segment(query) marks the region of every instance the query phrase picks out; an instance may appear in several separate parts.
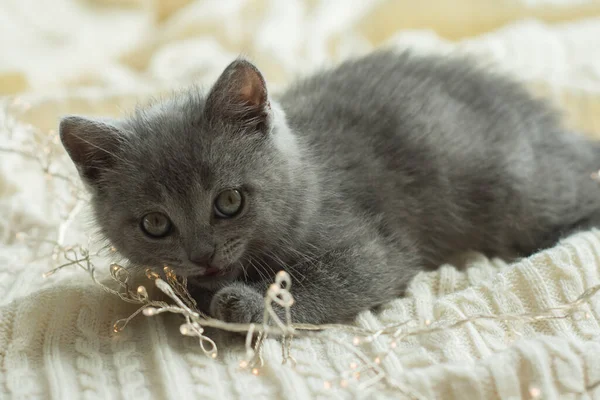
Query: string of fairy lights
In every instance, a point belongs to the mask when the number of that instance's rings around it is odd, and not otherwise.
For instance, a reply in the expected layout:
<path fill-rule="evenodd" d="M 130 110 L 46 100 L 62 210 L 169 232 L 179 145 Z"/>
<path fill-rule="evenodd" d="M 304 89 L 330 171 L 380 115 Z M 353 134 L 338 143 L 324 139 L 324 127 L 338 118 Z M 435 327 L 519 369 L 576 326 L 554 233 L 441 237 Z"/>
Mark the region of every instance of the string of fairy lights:
<path fill-rule="evenodd" d="M 66 186 L 70 200 L 56 232 L 52 238 L 39 238 L 25 232 L 18 232 L 15 238 L 29 244 L 44 243 L 52 248 L 48 257 L 55 266 L 43 275 L 49 277 L 64 268 L 75 266 L 84 270 L 99 287 L 126 302 L 139 305 L 138 309 L 126 318 L 115 321 L 112 331 L 119 332 L 126 328 L 130 321 L 141 314 L 147 317 L 153 317 L 165 313 L 181 314 L 183 321 L 180 327 L 180 334 L 197 338 L 200 350 L 208 357 L 215 359 L 219 356 L 217 345 L 206 333 L 206 328 L 215 328 L 231 332 L 246 334 L 244 357 L 239 362 L 239 367 L 259 376 L 264 363 L 262 355 L 265 340 L 270 337 L 278 339 L 281 344 L 283 362 L 295 367 L 296 363 L 292 353 L 292 342 L 294 338 L 309 337 L 338 344 L 356 357 L 337 378 L 323 381 L 323 388 L 327 390 L 357 385 L 360 390 L 383 382 L 408 398 L 420 399 L 424 397 L 390 375 L 382 365 L 387 357 L 395 352 L 400 342 L 412 337 L 427 335 L 460 328 L 467 324 L 486 320 L 525 323 L 572 318 L 576 315 L 580 318 L 591 319 L 591 313 L 581 310 L 600 290 L 600 285 L 591 287 L 573 301 L 562 305 L 533 312 L 496 315 L 476 315 L 450 323 L 426 320 L 419 322 L 410 320 L 386 326 L 374 331 L 351 325 L 328 324 L 322 325 L 294 324 L 291 318 L 290 308 L 294 305 L 292 281 L 287 273 L 282 271 L 276 275 L 264 298 L 265 310 L 262 324 L 240 324 L 226 323 L 199 312 L 195 301 L 188 292 L 186 279 L 177 276 L 175 272 L 166 265 L 160 273 L 146 269 L 147 284 L 135 286 L 129 271 L 117 263 L 111 264 L 109 268 L 110 282 L 99 280 L 94 260 L 103 256 L 102 250 L 92 253 L 89 244 L 66 244 L 66 234 L 86 203 L 87 197 L 81 189 L 77 179 L 61 173 L 57 166 L 60 157 L 64 157 L 56 131 L 43 132 L 30 125 L 27 130 L 31 136 L 29 142 L 17 147 L 0 147 L 0 153 L 11 153 L 38 164 L 49 189 L 59 182 L 63 191 Z M 14 99 L 6 105 L 1 128 L 10 136 L 10 131 L 20 122 L 12 115 L 31 107 L 22 99 Z M 383 337 L 389 338 L 387 349 L 376 354 L 368 354 L 362 346 Z M 171 301 L 158 300 L 150 297 L 148 285 L 153 285 Z M 531 399 L 543 398 L 543 392 L 533 383 L 528 390 Z M 508 341 L 515 341 L 521 334 L 514 329 L 509 334 Z M 591 392 L 600 386 L 600 380 L 586 387 L 586 392 Z M 281 320 L 275 310 L 278 306 L 284 309 L 285 319 Z M 343 340 L 340 330 L 352 337 L 351 341 Z M 600 174 L 593 174 L 592 178 L 600 181 Z M 114 248 L 108 248 L 109 252 L 115 252 Z"/>

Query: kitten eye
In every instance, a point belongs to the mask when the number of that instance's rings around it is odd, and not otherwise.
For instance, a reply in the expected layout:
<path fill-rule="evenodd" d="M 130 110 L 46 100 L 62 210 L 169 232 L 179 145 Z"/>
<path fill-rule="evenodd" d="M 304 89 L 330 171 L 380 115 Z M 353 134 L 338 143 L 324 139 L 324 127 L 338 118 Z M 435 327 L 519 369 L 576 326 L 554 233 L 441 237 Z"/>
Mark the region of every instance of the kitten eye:
<path fill-rule="evenodd" d="M 161 238 L 165 236 L 170 232 L 172 225 L 171 221 L 165 214 L 157 212 L 153 212 L 145 215 L 142 219 L 141 224 L 141 228 L 144 233 L 149 236 L 155 238 Z"/>
<path fill-rule="evenodd" d="M 240 191 L 236 189 L 228 189 L 220 193 L 215 200 L 214 205 L 215 212 L 218 217 L 225 218 L 229 218 L 233 217 L 238 214 L 241 210 L 243 205 L 243 197 Z"/>

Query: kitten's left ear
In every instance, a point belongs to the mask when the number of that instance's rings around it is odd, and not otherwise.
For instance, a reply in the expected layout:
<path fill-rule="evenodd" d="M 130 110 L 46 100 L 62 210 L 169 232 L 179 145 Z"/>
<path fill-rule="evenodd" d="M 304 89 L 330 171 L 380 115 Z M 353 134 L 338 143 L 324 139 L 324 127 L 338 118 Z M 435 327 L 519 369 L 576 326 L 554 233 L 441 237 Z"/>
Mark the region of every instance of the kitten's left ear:
<path fill-rule="evenodd" d="M 270 121 L 271 112 L 268 97 L 266 83 L 260 71 L 251 63 L 243 59 L 238 59 L 231 63 L 220 76 L 208 95 L 205 112 L 209 119 L 218 118 L 241 125 L 246 128 L 254 129 L 258 131 L 267 132 Z"/>

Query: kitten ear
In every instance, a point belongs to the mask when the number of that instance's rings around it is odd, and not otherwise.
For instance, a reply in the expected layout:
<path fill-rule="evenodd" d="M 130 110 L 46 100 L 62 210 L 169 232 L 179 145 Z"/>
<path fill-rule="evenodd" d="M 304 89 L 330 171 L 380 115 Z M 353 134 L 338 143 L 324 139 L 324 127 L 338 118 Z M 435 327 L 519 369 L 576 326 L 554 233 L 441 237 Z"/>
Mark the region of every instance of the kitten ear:
<path fill-rule="evenodd" d="M 82 179 L 87 183 L 93 185 L 97 182 L 102 172 L 112 166 L 116 158 L 115 154 L 123 140 L 124 136 L 122 132 L 116 127 L 108 123 L 77 116 L 68 116 L 61 119 L 59 130 L 62 143 L 70 157 L 76 166 Z"/>
<path fill-rule="evenodd" d="M 267 132 L 270 116 L 270 108 L 265 80 L 259 70 L 251 63 L 243 59 L 237 59 L 226 68 L 212 88 L 207 98 L 205 112 L 208 118 L 218 118 L 242 125 L 246 128 L 253 128 L 262 132 Z"/>

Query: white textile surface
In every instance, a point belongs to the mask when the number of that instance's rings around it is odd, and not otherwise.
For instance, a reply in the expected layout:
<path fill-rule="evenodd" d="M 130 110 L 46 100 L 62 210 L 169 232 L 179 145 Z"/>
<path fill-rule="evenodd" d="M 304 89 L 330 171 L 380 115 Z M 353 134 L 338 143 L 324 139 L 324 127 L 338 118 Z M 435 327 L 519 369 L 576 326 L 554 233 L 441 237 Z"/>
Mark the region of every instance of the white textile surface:
<path fill-rule="evenodd" d="M 386 378 L 367 388 L 360 388 L 370 373 L 364 372 L 357 381 L 351 373 L 342 388 L 340 380 L 359 359 L 345 347 L 316 338 L 294 339 L 291 350 L 297 366 L 282 365 L 281 346 L 276 340 L 267 339 L 263 355 L 265 363 L 256 376 L 238 366 L 245 350 L 237 344 L 221 344 L 216 361 L 205 356 L 193 339 L 180 336 L 178 316 L 138 317 L 123 331 L 114 335 L 111 324 L 136 310 L 118 298 L 100 290 L 81 269 L 66 269 L 45 279 L 41 275 L 54 265 L 47 253 L 49 247 L 31 238 L 51 238 L 67 245 L 86 242 L 86 207 L 63 226 L 74 197 L 58 177 L 48 180 L 39 164 L 18 154 L 0 152 L 0 398 L 111 399 L 343 398 L 578 399 L 600 398 L 600 335 L 600 294 L 581 307 L 582 312 L 565 319 L 528 323 L 486 319 L 434 333 L 398 340 L 392 350 L 390 338 L 383 336 L 359 346 L 372 361 L 379 355 Z M 169 1 L 170 7 L 158 7 L 159 1 L 125 0 L 40 2 L 32 0 L 3 0 L 0 6 L 0 91 L 20 96 L 3 99 L 0 114 L 0 147 L 27 152 L 41 143 L 42 156 L 52 156 L 51 171 L 73 177 L 75 173 L 54 137 L 58 117 L 63 113 L 117 114 L 133 105 L 134 101 L 194 81 L 208 84 L 239 51 L 250 54 L 277 88 L 296 75 L 379 45 L 369 36 L 381 2 L 341 1 Z M 377 312 L 363 312 L 355 324 L 372 330 L 406 321 L 415 325 L 443 326 L 479 314 L 496 316 L 538 311 L 572 302 L 587 289 L 600 283 L 600 230 L 574 235 L 551 249 L 511 265 L 475 254 L 466 258 L 467 270 L 446 265 L 434 272 L 421 273 L 412 283 L 406 298 L 394 300 Z M 403 31 L 386 38 L 388 45 L 425 51 L 467 51 L 496 62 L 502 68 L 563 101 L 567 92 L 586 92 L 586 100 L 600 95 L 600 17 L 551 26 L 536 20 L 517 21 L 495 31 L 454 42 L 444 40 L 429 31 Z M 352 335 L 342 331 L 337 336 L 352 346 Z M 95 265 L 104 270 L 109 261 L 99 258 Z M 29 233 L 25 241 L 15 238 L 20 231 Z M 126 8 L 115 11 L 113 3 L 123 3 Z M 596 101 L 584 104 L 597 111 Z M 46 144 L 38 132 L 51 138 Z"/>

